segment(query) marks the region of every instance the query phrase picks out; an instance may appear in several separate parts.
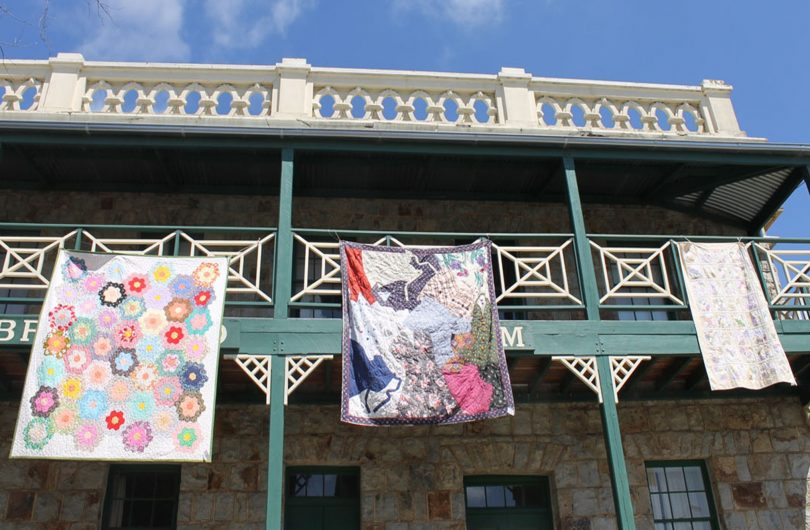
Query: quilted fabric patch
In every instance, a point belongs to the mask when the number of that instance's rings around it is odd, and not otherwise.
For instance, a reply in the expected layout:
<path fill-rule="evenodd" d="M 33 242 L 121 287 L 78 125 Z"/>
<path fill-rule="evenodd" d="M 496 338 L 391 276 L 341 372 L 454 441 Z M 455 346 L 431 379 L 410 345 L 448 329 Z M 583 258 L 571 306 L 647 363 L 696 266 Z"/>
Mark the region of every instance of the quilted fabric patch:
<path fill-rule="evenodd" d="M 468 246 L 427 249 L 417 249 L 341 243 L 343 283 L 343 380 L 341 417 L 343 421 L 363 425 L 457 423 L 514 414 L 514 403 L 501 340 L 492 273 L 489 241 L 482 241 Z"/>
<path fill-rule="evenodd" d="M 228 266 L 226 258 L 138 256 L 61 251 L 41 313 L 32 350 L 12 448 L 11 457 L 153 461 L 210 461 L 212 429 L 219 346 Z"/>

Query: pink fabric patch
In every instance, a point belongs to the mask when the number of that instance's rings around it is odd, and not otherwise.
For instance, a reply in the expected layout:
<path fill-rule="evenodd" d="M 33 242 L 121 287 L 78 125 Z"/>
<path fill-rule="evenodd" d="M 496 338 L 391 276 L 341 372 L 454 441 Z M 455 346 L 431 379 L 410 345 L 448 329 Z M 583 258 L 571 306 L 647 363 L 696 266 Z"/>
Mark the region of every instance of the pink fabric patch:
<path fill-rule="evenodd" d="M 443 371 L 444 378 L 452 395 L 459 404 L 465 414 L 476 414 L 483 413 L 489 410 L 493 392 L 493 386 L 482 379 L 476 366 L 471 364 L 467 364 L 462 367 L 460 371 Z"/>

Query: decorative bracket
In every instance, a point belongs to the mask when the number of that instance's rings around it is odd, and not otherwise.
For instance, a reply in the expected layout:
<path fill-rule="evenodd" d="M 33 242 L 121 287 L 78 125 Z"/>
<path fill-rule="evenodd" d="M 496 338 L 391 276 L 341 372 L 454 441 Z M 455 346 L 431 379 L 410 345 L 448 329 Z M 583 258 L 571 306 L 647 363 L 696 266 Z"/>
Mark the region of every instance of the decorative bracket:
<path fill-rule="evenodd" d="M 309 355 L 305 356 L 287 356 L 285 360 L 285 385 L 284 404 L 288 405 L 288 397 L 324 360 L 332 359 L 334 355 Z M 234 359 L 238 366 L 244 371 L 266 396 L 266 404 L 270 405 L 271 376 L 271 356 L 264 354 L 237 354 Z"/>
<path fill-rule="evenodd" d="M 612 376 L 615 402 L 618 403 L 618 393 L 641 363 L 650 360 L 651 356 L 629 356 L 615 357 L 611 356 L 610 361 Z"/>
<path fill-rule="evenodd" d="M 590 389 L 597 394 L 599 403 L 604 402 L 596 362 L 596 357 L 592 356 L 587 357 L 569 356 L 555 356 L 551 358 L 561 362 Z M 648 356 L 609 356 L 610 361 L 614 402 L 618 403 L 618 393 L 641 363 L 652 358 Z"/>
<path fill-rule="evenodd" d="M 596 357 L 558 356 L 554 356 L 551 360 L 556 360 L 561 362 L 578 378 L 589 388 L 597 394 L 600 404 L 603 400 L 598 373 L 596 361 Z"/>

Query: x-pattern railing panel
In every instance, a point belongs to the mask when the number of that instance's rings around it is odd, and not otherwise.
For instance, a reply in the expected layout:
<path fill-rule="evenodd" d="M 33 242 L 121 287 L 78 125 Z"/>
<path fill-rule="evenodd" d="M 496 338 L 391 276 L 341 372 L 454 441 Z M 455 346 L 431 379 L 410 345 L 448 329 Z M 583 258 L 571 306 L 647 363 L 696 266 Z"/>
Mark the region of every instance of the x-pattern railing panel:
<path fill-rule="evenodd" d="M 671 251 L 671 242 L 668 241 L 659 247 L 640 247 L 602 246 L 590 240 L 591 247 L 597 251 L 604 284 L 604 291 L 600 299 L 600 305 L 618 299 L 665 299 L 675 304 L 685 305 L 683 300 L 674 293 L 669 276 L 666 254 Z"/>
<path fill-rule="evenodd" d="M 542 246 L 517 246 L 493 244 L 497 266 L 501 294 L 497 298 L 497 303 L 508 299 L 522 299 L 547 298 L 562 299 L 581 306 L 582 301 L 571 293 L 565 255 L 572 245 L 573 239 L 569 238 L 560 245 Z M 515 280 L 509 282 L 505 276 L 506 268 L 512 268 Z"/>
<path fill-rule="evenodd" d="M 227 294 L 251 294 L 268 303 L 272 303 L 272 284 L 268 274 L 266 280 L 262 275 L 263 263 L 272 252 L 272 246 L 275 234 L 269 233 L 255 239 L 219 239 L 199 238 L 183 230 L 174 230 L 165 235 L 157 235 L 152 238 L 140 238 L 98 237 L 87 231 L 83 234 L 90 242 L 90 251 L 128 253 L 142 255 L 153 255 L 164 256 L 168 255 L 226 257 L 229 259 L 229 268 Z"/>
<path fill-rule="evenodd" d="M 771 304 L 780 305 L 805 309 L 810 300 L 810 250 L 796 249 L 776 250 L 760 243 L 755 243 L 757 250 L 766 255 L 774 283 L 774 291 L 771 295 Z"/>
<path fill-rule="evenodd" d="M 0 253 L 2 253 L 2 269 L 0 269 L 0 288 L 9 290 L 24 289 L 45 290 L 49 285 L 50 268 L 55 261 L 57 252 L 75 241 L 77 231 L 73 230 L 64 235 L 58 236 L 0 236 Z"/>

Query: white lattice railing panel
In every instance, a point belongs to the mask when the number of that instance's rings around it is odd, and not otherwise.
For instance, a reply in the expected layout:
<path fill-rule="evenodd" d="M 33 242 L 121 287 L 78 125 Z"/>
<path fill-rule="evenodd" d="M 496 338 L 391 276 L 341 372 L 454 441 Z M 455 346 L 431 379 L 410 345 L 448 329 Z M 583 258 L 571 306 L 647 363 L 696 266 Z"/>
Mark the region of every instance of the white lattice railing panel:
<path fill-rule="evenodd" d="M 167 82 L 151 83 L 132 80 L 121 82 L 90 79 L 82 100 L 82 111 L 110 114 L 123 114 L 128 113 L 146 115 L 164 114 L 174 116 L 218 116 L 248 118 L 253 117 L 266 118 L 270 112 L 272 87 L 266 84 L 256 83 L 233 83 Z"/>
<path fill-rule="evenodd" d="M 0 256 L 2 256 L 2 269 L 0 269 L 0 289 L 30 289 L 43 290 L 48 288 L 51 269 L 59 249 L 65 248 L 67 243 L 73 244 L 77 233 L 75 230 L 61 236 L 0 236 Z"/>
<path fill-rule="evenodd" d="M 610 362 L 613 381 L 614 399 L 618 404 L 618 393 L 627 382 L 638 367 L 642 362 L 650 360 L 651 356 L 627 356 L 615 357 L 611 356 Z"/>
<path fill-rule="evenodd" d="M 565 254 L 570 248 L 573 240 L 569 239 L 558 246 L 508 246 L 493 244 L 499 272 L 497 280 L 500 284 L 501 292 L 496 301 L 501 302 L 510 299 L 532 299 L 539 298 L 563 299 L 580 305 L 582 301 L 571 293 L 568 277 Z M 513 270 L 514 281 L 507 281 L 506 272 L 509 268 Z"/>
<path fill-rule="evenodd" d="M 304 297 L 333 296 L 341 296 L 341 268 L 339 246 L 339 242 L 309 241 L 299 234 L 294 232 L 294 241 L 298 248 L 297 251 L 303 250 L 303 287 L 291 296 L 290 302 L 301 301 Z M 372 244 L 383 244 L 387 238 L 383 237 Z"/>
<path fill-rule="evenodd" d="M 494 92 L 441 90 L 420 89 L 414 90 L 389 88 L 381 90 L 359 87 L 316 86 L 313 101 L 313 115 L 317 118 L 340 120 L 366 120 L 400 122 L 448 123 L 473 125 L 494 123 L 497 112 L 494 103 Z"/>
<path fill-rule="evenodd" d="M 700 110 L 700 101 L 624 100 L 609 98 L 585 98 L 557 96 L 535 91 L 535 100 L 539 125 L 543 127 L 558 129 L 590 129 L 624 131 L 633 131 L 649 133 L 702 134 L 706 132 L 706 122 Z"/>
<path fill-rule="evenodd" d="M 774 283 L 774 292 L 771 297 L 771 304 L 776 305 L 792 305 L 799 309 L 808 309 L 807 305 L 810 304 L 810 250 L 773 250 L 756 242 L 757 249 L 766 255 Z"/>
<path fill-rule="evenodd" d="M 559 361 L 572 373 L 590 389 L 597 394 L 600 404 L 603 401 L 596 361 L 596 357 L 559 356 L 555 356 L 551 359 Z"/>
<path fill-rule="evenodd" d="M 98 237 L 85 230 L 83 234 L 90 242 L 90 250 L 97 252 L 113 252 L 143 255 L 172 256 L 176 255 L 191 256 L 205 256 L 228 257 L 229 263 L 227 294 L 253 295 L 272 304 L 272 291 L 271 276 L 263 268 L 272 254 L 272 247 L 275 234 L 270 233 L 255 239 L 206 239 L 197 238 L 185 231 L 180 230 L 151 238 L 124 238 Z"/>
<path fill-rule="evenodd" d="M 324 361 L 333 359 L 333 355 L 308 355 L 304 356 L 288 356 L 286 359 L 286 374 L 285 378 L 286 382 L 285 393 L 285 406 L 288 402 L 288 398 L 303 381 Z"/>
<path fill-rule="evenodd" d="M 617 299 L 665 299 L 683 306 L 683 300 L 674 293 L 670 281 L 665 253 L 670 250 L 671 241 L 659 247 L 614 247 L 602 246 L 590 240 L 591 246 L 598 251 L 599 263 L 602 272 L 605 292 L 600 299 L 600 304 Z"/>

